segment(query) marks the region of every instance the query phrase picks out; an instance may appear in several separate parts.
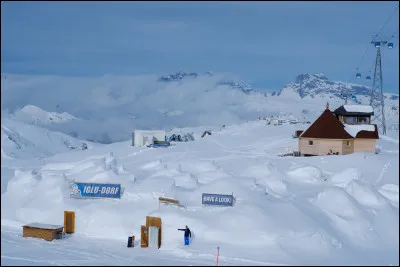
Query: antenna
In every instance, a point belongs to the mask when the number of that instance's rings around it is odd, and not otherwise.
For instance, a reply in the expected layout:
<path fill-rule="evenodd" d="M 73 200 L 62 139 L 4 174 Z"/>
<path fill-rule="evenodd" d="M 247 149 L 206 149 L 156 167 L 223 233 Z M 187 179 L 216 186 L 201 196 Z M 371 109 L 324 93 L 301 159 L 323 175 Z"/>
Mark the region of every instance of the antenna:
<path fill-rule="evenodd" d="M 385 40 L 374 39 L 377 37 L 375 35 L 371 42 L 377 49 L 374 74 L 373 83 L 372 89 L 371 87 L 370 104 L 374 111 L 374 116 L 372 120 L 377 122 L 378 126 L 378 130 L 379 128 L 383 135 L 386 135 L 386 124 L 385 119 L 384 100 L 383 91 L 382 68 L 381 47 L 384 47 L 388 42 Z"/>

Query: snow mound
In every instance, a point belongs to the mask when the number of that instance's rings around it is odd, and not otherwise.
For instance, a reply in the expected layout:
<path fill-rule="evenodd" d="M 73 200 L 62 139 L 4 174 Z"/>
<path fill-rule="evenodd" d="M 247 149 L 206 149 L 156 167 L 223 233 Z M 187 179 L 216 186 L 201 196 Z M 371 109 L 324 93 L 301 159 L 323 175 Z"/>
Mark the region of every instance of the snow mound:
<path fill-rule="evenodd" d="M 397 207 L 399 206 L 399 185 L 393 184 L 383 184 L 378 191 L 384 196 L 388 199 Z"/>
<path fill-rule="evenodd" d="M 276 197 L 280 197 L 287 194 L 287 187 L 283 181 L 280 177 L 273 176 L 269 176 L 268 178 L 261 180 L 257 179 L 257 184 L 261 184 L 265 186 L 265 190 L 267 194 L 272 195 Z"/>
<path fill-rule="evenodd" d="M 359 169 L 353 168 L 347 168 L 333 175 L 332 176 L 330 179 L 331 183 L 339 187 L 346 187 L 351 181 L 356 180 L 360 180 L 362 176 L 362 174 Z"/>
<path fill-rule="evenodd" d="M 155 161 L 149 162 L 145 164 L 141 167 L 144 170 L 149 170 L 154 169 L 152 170 L 157 170 L 161 168 L 163 168 L 163 166 L 161 160 L 157 160 Z"/>
<path fill-rule="evenodd" d="M 377 210 L 375 215 L 373 219 L 374 229 L 380 236 L 380 240 L 382 247 L 386 246 L 390 248 L 397 249 L 398 251 L 399 243 L 399 224 L 398 205 L 397 207 L 397 211 L 395 207 L 389 205 L 383 207 L 379 210 Z"/>
<path fill-rule="evenodd" d="M 104 161 L 105 159 L 105 169 L 107 170 L 111 170 L 117 175 L 123 174 L 127 174 L 128 173 L 121 164 L 118 163 L 116 157 L 115 157 L 113 152 L 110 152 L 105 156 Z"/>
<path fill-rule="evenodd" d="M 356 203 L 351 196 L 346 193 L 347 192 L 340 188 L 330 188 L 325 190 L 317 195 L 316 203 L 320 208 L 326 212 L 340 217 L 346 219 L 351 219 L 363 217 L 363 215 Z"/>
<path fill-rule="evenodd" d="M 309 183 L 313 184 L 322 182 L 323 181 L 321 169 L 311 166 L 307 166 L 305 167 L 301 167 L 287 172 L 288 176 L 292 178 L 294 180 L 298 182 Z"/>
<path fill-rule="evenodd" d="M 180 175 L 173 177 L 173 178 L 175 182 L 175 186 L 179 187 L 180 188 L 187 189 L 189 190 L 196 189 L 198 185 L 198 180 L 196 176 L 194 174 L 190 173 L 187 173 Z"/>
<path fill-rule="evenodd" d="M 217 171 L 218 169 L 214 162 L 204 161 L 186 161 L 182 163 L 180 163 L 180 167 L 181 171 L 194 173 L 195 174 L 205 173 L 206 172 Z"/>
<path fill-rule="evenodd" d="M 269 168 L 268 168 L 267 164 L 262 164 L 260 165 L 253 165 L 247 168 L 241 175 L 241 176 L 248 177 L 256 177 L 258 178 L 267 176 L 271 173 Z"/>
<path fill-rule="evenodd" d="M 150 174 L 150 177 L 156 177 L 163 176 L 171 178 L 181 174 L 181 172 L 175 169 L 167 168 L 163 169 L 157 170 L 151 173 L 153 174 Z"/>
<path fill-rule="evenodd" d="M 317 197 L 314 202 L 327 216 L 338 232 L 342 233 L 344 238 L 347 238 L 347 241 L 363 247 L 372 247 L 377 239 L 380 239 L 373 231 L 373 227 L 371 223 L 361 207 L 344 189 L 338 187 L 334 187 L 325 190 L 317 195 Z"/>
<path fill-rule="evenodd" d="M 199 183 L 206 184 L 213 181 L 226 178 L 230 176 L 224 172 L 220 170 L 216 171 L 212 171 L 208 172 L 200 173 L 196 175 L 198 178 Z"/>
<path fill-rule="evenodd" d="M 53 224 L 58 224 L 57 220 L 54 215 L 63 210 L 63 201 L 62 180 L 56 180 L 53 176 L 43 174 L 39 171 L 35 170 L 29 171 L 16 170 L 13 178 L 8 183 L 7 190 L 2 195 L 2 216 L 6 216 L 11 219 L 25 223 L 30 223 L 33 221 L 43 222 L 44 221 Z M 13 211 L 4 206 L 12 204 L 17 209 Z M 40 210 L 36 208 L 40 206 Z"/>
<path fill-rule="evenodd" d="M 371 185 L 364 183 L 360 181 L 352 180 L 346 188 L 345 190 L 356 200 L 362 205 L 364 205 L 371 208 L 378 208 L 385 204 L 386 204 L 386 202 L 383 196 L 379 194 L 379 192 Z"/>

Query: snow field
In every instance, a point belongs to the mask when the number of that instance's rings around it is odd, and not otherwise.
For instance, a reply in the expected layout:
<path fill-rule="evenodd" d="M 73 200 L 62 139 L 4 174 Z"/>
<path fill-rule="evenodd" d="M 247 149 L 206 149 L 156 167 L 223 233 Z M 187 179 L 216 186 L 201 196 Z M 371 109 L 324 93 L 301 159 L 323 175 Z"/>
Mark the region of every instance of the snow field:
<path fill-rule="evenodd" d="M 2 232 L 10 227 L 35 221 L 62 225 L 64 209 L 76 211 L 76 234 L 63 241 L 55 241 L 54 245 L 83 247 L 78 242 L 94 243 L 98 240 L 108 240 L 114 247 L 110 248 L 115 258 L 114 264 L 126 264 L 141 265 L 149 263 L 163 264 L 162 258 L 167 257 L 166 263 L 182 260 L 181 264 L 195 264 L 203 260 L 208 264 L 214 264 L 215 247 L 219 246 L 224 250 L 222 261 L 231 264 L 242 259 L 241 263 L 256 264 L 278 263 L 283 264 L 346 264 L 387 263 L 398 264 L 398 169 L 398 154 L 384 151 L 394 149 L 391 140 L 378 140 L 383 149 L 379 155 L 358 153 L 350 155 L 305 158 L 279 157 L 269 149 L 282 147 L 293 129 L 291 125 L 276 127 L 257 122 L 229 127 L 197 141 L 177 144 L 167 149 L 134 148 L 129 141 L 94 148 L 90 150 L 60 154 L 44 159 L 42 163 L 31 169 L 7 166 L 15 172 L 5 172 L 8 177 L 2 186 Z M 133 234 L 140 240 L 140 225 L 145 224 L 146 215 L 161 217 L 163 222 L 163 244 L 152 262 L 146 249 L 134 248 L 136 257 L 123 260 L 126 255 L 126 237 Z M 121 199 L 70 199 L 68 187 L 70 181 L 108 183 L 120 183 L 124 190 Z M 234 194 L 237 203 L 232 207 L 201 206 L 201 193 Z M 183 248 L 183 233 L 176 230 L 187 225 L 192 229 L 196 237 L 191 247 Z M 184 207 L 163 204 L 158 208 L 159 196 L 177 198 Z M 81 253 L 78 257 L 100 261 L 100 253 L 90 250 Z M 105 262 L 110 262 L 110 254 L 101 249 Z M 381 176 L 382 170 L 390 159 L 393 164 Z M 11 232 L 5 242 L 12 243 L 14 239 Z M 39 252 L 48 249 L 46 243 Z M 287 148 L 294 145 L 286 142 Z M 50 265 L 52 258 L 47 258 Z"/>

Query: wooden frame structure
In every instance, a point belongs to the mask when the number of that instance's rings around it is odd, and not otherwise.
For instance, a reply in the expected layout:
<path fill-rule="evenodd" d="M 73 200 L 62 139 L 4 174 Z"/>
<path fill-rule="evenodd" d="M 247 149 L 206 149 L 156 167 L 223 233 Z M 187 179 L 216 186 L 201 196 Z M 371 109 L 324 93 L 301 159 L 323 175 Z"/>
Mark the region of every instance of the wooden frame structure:
<path fill-rule="evenodd" d="M 161 241 L 162 239 L 162 223 L 161 218 L 157 217 L 146 216 L 146 225 L 142 225 L 141 228 L 141 247 L 144 248 L 148 247 L 149 245 L 149 235 L 148 230 L 149 232 L 149 227 L 154 226 L 159 228 L 158 235 L 158 248 L 160 248 L 162 243 Z"/>

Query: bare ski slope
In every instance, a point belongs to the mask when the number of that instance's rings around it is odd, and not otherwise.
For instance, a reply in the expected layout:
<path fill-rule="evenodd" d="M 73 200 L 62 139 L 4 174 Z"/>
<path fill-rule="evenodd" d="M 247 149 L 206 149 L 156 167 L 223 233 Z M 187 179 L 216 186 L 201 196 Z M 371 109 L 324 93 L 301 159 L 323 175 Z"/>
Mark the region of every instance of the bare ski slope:
<path fill-rule="evenodd" d="M 399 173 L 398 132 L 378 141 L 381 154 L 359 153 L 343 156 L 305 157 L 278 157 L 277 155 L 297 146 L 297 140 L 291 137 L 295 130 L 306 126 L 296 125 L 266 126 L 264 122 L 258 121 L 225 127 L 193 142 L 180 143 L 168 148 L 153 149 L 131 147 L 130 141 L 94 147 L 88 150 L 57 154 L 23 167 L 16 159 L 1 162 L 9 167 L 2 177 L 1 216 L 1 259 L 2 265 L 174 265 L 215 265 L 216 246 L 221 248 L 220 265 L 292 265 L 399 264 Z M 21 237 L 22 233 L 21 225 L 35 221 L 62 225 L 64 209 L 76 211 L 76 233 L 68 238 L 51 242 Z M 124 191 L 121 200 L 85 199 L 69 199 L 68 181 L 121 183 Z M 144 224 L 146 215 L 161 216 L 163 223 L 163 244 L 160 250 L 141 249 L 138 243 L 135 248 L 126 248 L 127 236 L 135 234 L 137 243 L 140 238 L 140 225 Z M 201 193 L 234 194 L 237 203 L 232 207 L 202 207 Z M 183 247 L 183 234 L 175 229 L 189 226 L 195 234 L 195 240 L 191 247 Z M 159 196 L 178 198 L 185 207 L 163 206 L 158 210 Z"/>

